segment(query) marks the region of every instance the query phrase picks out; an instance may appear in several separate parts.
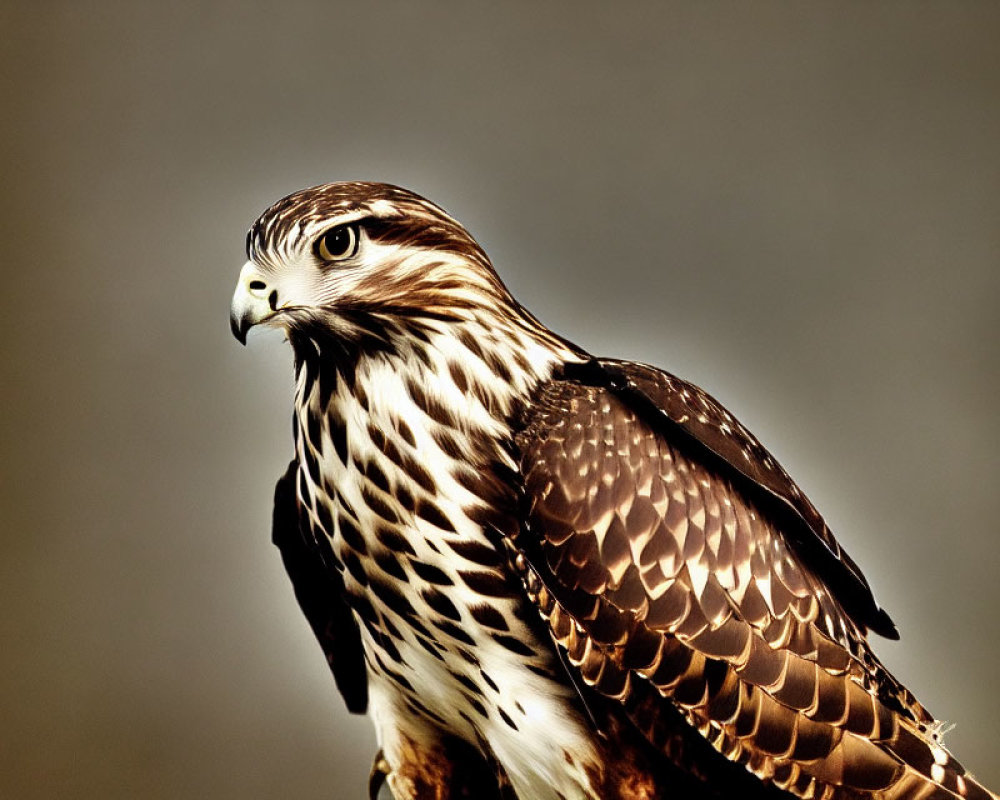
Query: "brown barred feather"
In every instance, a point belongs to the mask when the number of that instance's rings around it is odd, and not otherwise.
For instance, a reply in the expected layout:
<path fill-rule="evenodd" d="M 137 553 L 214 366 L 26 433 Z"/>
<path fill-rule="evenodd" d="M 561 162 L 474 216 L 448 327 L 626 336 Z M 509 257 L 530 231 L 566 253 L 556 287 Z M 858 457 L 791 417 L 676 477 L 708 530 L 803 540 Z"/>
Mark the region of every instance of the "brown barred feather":
<path fill-rule="evenodd" d="M 633 406 L 663 417 L 765 493 L 758 501 L 767 501 L 768 510 L 779 513 L 782 521 L 787 521 L 786 532 L 800 547 L 800 552 L 837 588 L 843 587 L 842 606 L 857 624 L 891 638 L 898 638 L 898 633 L 887 613 L 879 607 L 859 567 L 840 546 L 816 509 L 781 466 L 749 431 L 712 397 L 698 387 L 665 372 L 646 365 L 603 359 L 598 364 L 618 389 L 630 394 Z"/>
<path fill-rule="evenodd" d="M 530 596 L 549 623 L 555 639 L 590 688 L 625 705 L 636 725 L 655 743 L 656 707 L 633 699 L 644 686 L 669 699 L 720 753 L 797 796 L 830 798 L 989 797 L 937 743 L 933 718 L 885 669 L 870 651 L 864 626 L 845 609 L 843 600 L 789 543 L 767 505 L 754 503 L 721 464 L 705 460 L 682 435 L 673 437 L 615 387 L 555 379 L 541 387 L 532 416 L 517 437 L 526 491 L 528 533 L 518 541 L 527 557 L 519 559 Z M 752 453 L 747 473 L 787 495 L 849 572 L 856 569 L 809 504 L 780 468 L 738 423 L 691 386 L 642 366 L 632 372 L 671 420 L 689 413 L 703 432 L 723 418 L 735 444 Z M 717 433 L 710 442 L 725 454 Z"/>

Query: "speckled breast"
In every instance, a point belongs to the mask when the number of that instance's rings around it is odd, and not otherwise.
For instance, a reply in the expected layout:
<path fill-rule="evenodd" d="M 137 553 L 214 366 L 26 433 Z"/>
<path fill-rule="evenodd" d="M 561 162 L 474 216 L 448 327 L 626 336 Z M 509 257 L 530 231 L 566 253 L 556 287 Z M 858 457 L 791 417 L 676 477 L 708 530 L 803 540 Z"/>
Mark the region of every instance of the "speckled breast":
<path fill-rule="evenodd" d="M 398 690 L 400 703 L 412 713 L 473 742 L 496 725 L 516 732 L 525 725 L 529 710 L 524 706 L 525 674 L 547 685 L 529 690 L 559 697 L 567 690 L 555 677 L 551 648 L 540 645 L 528 620 L 537 612 L 526 607 L 521 586 L 506 568 L 506 554 L 494 544 L 502 527 L 512 525 L 515 494 L 509 477 L 512 467 L 495 422 L 449 412 L 438 389 L 436 397 L 389 365 L 372 364 L 359 369 L 351 389 L 343 380 L 324 392 L 323 382 L 301 375 L 296 406 L 296 444 L 300 467 L 298 490 L 300 504 L 318 538 L 329 543 L 329 554 L 343 575 L 347 598 L 361 625 L 369 673 L 389 680 Z"/>

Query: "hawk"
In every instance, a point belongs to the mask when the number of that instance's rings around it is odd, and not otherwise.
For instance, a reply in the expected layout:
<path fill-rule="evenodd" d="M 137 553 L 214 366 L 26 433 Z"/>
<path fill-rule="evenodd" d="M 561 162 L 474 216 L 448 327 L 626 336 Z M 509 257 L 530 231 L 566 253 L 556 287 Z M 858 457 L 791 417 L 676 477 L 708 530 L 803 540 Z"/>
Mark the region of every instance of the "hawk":
<path fill-rule="evenodd" d="M 381 183 L 341 182 L 306 189 L 278 201 L 252 225 L 231 311 L 231 330 L 242 344 L 253 325 L 283 328 L 295 354 L 294 458 L 276 487 L 272 533 L 300 603 L 350 711 L 370 714 L 380 745 L 369 790 L 373 798 L 384 779 L 397 799 L 466 797 L 529 800 L 696 798 L 996 798 L 962 769 L 941 743 L 939 722 L 883 666 L 870 648 L 869 633 L 899 636 L 859 569 L 791 478 L 752 434 L 704 390 L 652 366 L 593 356 L 545 327 L 511 296 L 475 239 L 440 207 L 407 190 Z"/>

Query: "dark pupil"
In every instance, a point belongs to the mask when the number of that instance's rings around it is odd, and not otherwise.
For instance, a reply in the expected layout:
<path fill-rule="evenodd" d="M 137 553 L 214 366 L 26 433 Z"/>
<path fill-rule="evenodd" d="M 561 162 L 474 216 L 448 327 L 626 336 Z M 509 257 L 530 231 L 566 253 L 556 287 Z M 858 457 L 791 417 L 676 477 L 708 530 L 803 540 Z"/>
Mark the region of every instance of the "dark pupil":
<path fill-rule="evenodd" d="M 325 235 L 325 245 L 328 252 L 331 256 L 336 257 L 344 255 L 349 248 L 351 239 L 350 234 L 346 226 L 341 227 L 337 227 Z"/>

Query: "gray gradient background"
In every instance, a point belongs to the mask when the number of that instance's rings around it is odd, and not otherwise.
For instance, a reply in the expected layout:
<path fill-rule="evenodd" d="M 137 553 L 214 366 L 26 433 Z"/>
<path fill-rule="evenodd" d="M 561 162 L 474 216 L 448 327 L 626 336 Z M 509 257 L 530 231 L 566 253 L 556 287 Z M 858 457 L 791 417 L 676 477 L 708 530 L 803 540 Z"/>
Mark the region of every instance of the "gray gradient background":
<path fill-rule="evenodd" d="M 3 128 L 2 511 L 0 526 L 0 796 L 12 798 L 360 798 L 374 744 L 367 720 L 347 717 L 268 540 L 271 487 L 290 455 L 290 354 L 278 335 L 254 335 L 245 351 L 229 336 L 227 314 L 248 224 L 271 201 L 305 185 L 345 178 L 383 179 L 415 188 L 450 209 L 479 238 L 516 294 L 548 324 L 594 351 L 655 362 L 711 390 L 763 439 L 807 491 L 867 574 L 903 632 L 902 643 L 875 642 L 886 662 L 938 716 L 959 723 L 947 740 L 967 766 L 1000 789 L 1000 584 L 997 402 L 1000 256 L 1000 9 L 996 3 L 719 3 L 600 6 L 458 4 L 7 3 L 1 7 Z"/>

